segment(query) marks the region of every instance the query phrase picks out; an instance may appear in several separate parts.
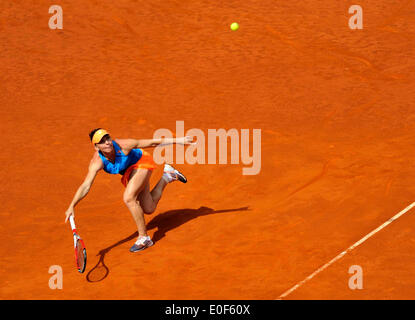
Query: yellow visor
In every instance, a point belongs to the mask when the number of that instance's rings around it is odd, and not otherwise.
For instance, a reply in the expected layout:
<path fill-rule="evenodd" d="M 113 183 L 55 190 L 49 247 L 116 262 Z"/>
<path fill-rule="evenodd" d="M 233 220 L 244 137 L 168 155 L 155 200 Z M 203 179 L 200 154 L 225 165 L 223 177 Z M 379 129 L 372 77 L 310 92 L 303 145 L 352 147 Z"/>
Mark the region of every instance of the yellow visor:
<path fill-rule="evenodd" d="M 102 129 L 98 130 L 94 133 L 92 140 L 93 145 L 94 144 L 99 143 L 104 136 L 108 134 L 109 134 L 106 130 Z"/>

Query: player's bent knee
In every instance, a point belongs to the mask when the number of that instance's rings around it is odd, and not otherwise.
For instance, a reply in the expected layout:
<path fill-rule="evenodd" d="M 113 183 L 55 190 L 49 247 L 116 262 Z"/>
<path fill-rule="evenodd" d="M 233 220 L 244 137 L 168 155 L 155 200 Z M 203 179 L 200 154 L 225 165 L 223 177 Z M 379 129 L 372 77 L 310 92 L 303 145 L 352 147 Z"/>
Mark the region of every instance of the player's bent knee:
<path fill-rule="evenodd" d="M 136 201 L 136 199 L 128 194 L 124 194 L 123 199 L 124 202 L 127 206 L 128 207 L 132 205 L 135 205 Z"/>

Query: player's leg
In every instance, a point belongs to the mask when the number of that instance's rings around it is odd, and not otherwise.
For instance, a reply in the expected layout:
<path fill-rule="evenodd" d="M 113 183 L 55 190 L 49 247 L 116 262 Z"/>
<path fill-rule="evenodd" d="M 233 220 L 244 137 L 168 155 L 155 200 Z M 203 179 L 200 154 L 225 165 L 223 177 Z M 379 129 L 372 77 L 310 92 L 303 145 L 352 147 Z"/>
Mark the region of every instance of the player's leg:
<path fill-rule="evenodd" d="M 151 175 L 151 170 L 145 169 L 139 169 L 133 171 L 130 176 L 129 181 L 126 187 L 124 194 L 124 201 L 131 213 L 136 223 L 138 231 L 138 239 L 130 249 L 131 252 L 137 252 L 147 248 L 153 245 L 153 242 L 147 234 L 143 210 L 140 204 L 137 200 L 138 195 L 146 186 Z"/>
<path fill-rule="evenodd" d="M 169 183 L 164 180 L 166 179 L 161 178 L 160 180 L 150 193 L 150 189 L 149 182 L 147 182 L 145 187 L 144 188 L 139 194 L 137 198 L 137 199 L 141 206 L 145 214 L 150 214 L 154 212 L 161 197 L 164 189 L 167 185 Z"/>
<path fill-rule="evenodd" d="M 158 182 L 151 192 L 149 192 L 149 181 L 147 181 L 146 185 L 143 189 L 139 194 L 137 199 L 139 202 L 144 212 L 145 213 L 150 214 L 154 212 L 161 197 L 164 190 L 168 183 L 178 180 L 184 183 L 188 181 L 187 180 L 182 173 L 175 169 L 169 165 L 165 165 L 164 172 L 162 178 Z"/>
<path fill-rule="evenodd" d="M 129 181 L 124 192 L 123 198 L 124 202 L 128 208 L 132 215 L 136 223 L 139 237 L 147 236 L 143 210 L 139 203 L 137 201 L 137 196 L 145 187 L 150 175 L 151 175 L 151 171 L 146 169 L 139 169 L 135 170 L 131 173 Z"/>

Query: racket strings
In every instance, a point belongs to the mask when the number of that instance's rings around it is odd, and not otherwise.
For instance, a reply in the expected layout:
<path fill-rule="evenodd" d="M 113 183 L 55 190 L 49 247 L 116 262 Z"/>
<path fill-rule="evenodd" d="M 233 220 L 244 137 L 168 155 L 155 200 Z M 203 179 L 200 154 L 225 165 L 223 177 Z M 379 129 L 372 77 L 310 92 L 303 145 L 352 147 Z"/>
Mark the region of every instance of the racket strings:
<path fill-rule="evenodd" d="M 78 238 L 76 245 L 76 255 L 77 265 L 78 269 L 81 273 L 84 272 L 86 264 L 86 251 L 81 241 Z"/>

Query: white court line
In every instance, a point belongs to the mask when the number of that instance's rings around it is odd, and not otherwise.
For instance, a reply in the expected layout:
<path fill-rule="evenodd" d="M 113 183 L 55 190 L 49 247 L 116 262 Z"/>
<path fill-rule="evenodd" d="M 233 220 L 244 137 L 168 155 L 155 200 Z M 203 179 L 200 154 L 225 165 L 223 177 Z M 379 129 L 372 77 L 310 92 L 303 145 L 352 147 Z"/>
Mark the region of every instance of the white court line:
<path fill-rule="evenodd" d="M 294 286 L 279 296 L 277 300 L 280 300 L 290 294 L 319 273 L 341 258 L 349 252 L 361 244 L 375 234 L 397 219 L 404 214 L 410 210 L 415 206 L 415 202 L 414 202 L 403 210 L 388 220 L 380 226 L 355 243 L 351 246 L 324 265 L 319 268 L 303 280 L 298 283 Z"/>

